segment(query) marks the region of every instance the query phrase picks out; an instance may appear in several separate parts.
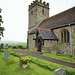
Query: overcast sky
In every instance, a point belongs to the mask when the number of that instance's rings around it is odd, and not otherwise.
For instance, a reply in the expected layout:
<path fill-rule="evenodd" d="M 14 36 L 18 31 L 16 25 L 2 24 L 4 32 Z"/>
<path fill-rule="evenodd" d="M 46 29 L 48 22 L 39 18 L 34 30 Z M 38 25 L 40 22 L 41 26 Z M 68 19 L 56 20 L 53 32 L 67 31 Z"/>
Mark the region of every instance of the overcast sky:
<path fill-rule="evenodd" d="M 26 42 L 27 41 L 27 37 L 28 23 L 28 5 L 34 0 L 0 0 L 0 8 L 2 8 L 2 12 L 1 15 L 2 13 L 4 24 L 3 22 L 2 26 L 5 27 L 4 35 L 4 39 L 2 36 L 1 40 L 4 41 L 15 41 Z M 74 6 L 75 6 L 75 0 L 43 0 L 41 1 L 45 1 L 49 3 L 50 3 L 50 16 L 54 15 L 61 12 Z"/>

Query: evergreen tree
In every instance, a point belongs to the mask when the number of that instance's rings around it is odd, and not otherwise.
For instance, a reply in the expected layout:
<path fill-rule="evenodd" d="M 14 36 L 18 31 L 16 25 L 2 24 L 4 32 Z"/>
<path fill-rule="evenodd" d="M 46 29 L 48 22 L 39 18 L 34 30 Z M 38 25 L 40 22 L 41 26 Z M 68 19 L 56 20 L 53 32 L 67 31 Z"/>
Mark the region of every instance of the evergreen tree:
<path fill-rule="evenodd" d="M 1 25 L 3 22 L 1 13 L 2 9 L 0 7 L 0 36 L 2 36 L 3 38 L 3 31 L 5 30 L 4 27 L 1 26 Z M 1 37 L 0 38 L 1 40 Z"/>
<path fill-rule="evenodd" d="M 3 24 L 2 17 L 1 13 L 2 9 L 0 7 L 0 40 L 2 35 L 3 38 L 3 31 L 5 30 L 4 27 L 1 27 L 2 22 Z M 0 46 L 0 55 L 1 53 L 1 44 Z"/>

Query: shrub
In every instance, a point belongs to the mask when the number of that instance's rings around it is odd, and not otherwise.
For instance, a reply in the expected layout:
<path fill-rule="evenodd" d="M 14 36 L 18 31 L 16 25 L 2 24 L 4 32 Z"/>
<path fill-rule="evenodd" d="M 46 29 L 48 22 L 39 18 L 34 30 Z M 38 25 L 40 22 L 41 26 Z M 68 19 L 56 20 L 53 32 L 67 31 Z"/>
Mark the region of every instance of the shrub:
<path fill-rule="evenodd" d="M 68 56 L 72 57 L 74 56 L 70 55 Z"/>
<path fill-rule="evenodd" d="M 16 47 L 22 49 L 24 47 L 21 45 L 19 45 Z"/>
<path fill-rule="evenodd" d="M 31 58 L 27 56 L 23 57 L 21 57 L 21 62 L 24 64 L 30 63 L 31 62 Z"/>
<path fill-rule="evenodd" d="M 17 47 L 15 46 L 13 46 L 13 49 L 17 49 Z"/>

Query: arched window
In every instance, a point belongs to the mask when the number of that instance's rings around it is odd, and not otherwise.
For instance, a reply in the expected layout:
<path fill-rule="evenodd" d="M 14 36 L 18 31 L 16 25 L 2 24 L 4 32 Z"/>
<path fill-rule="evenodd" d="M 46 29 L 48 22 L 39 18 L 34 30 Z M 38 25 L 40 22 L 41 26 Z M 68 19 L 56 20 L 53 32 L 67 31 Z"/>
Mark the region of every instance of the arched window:
<path fill-rule="evenodd" d="M 61 42 L 64 43 L 69 43 L 69 32 L 66 30 L 65 30 L 61 32 Z"/>

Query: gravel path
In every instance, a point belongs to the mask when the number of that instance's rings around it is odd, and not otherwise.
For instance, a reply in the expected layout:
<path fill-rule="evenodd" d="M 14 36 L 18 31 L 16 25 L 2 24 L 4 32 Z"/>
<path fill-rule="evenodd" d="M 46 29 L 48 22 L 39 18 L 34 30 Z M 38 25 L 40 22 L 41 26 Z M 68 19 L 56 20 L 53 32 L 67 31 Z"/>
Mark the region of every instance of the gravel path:
<path fill-rule="evenodd" d="M 70 67 L 75 68 L 75 63 L 72 63 L 65 61 L 53 58 L 46 56 L 45 56 L 40 53 L 27 51 L 25 50 L 14 50 L 13 52 L 21 53 L 29 55 L 35 57 L 45 60 L 49 61 L 60 64 L 65 65 Z"/>

